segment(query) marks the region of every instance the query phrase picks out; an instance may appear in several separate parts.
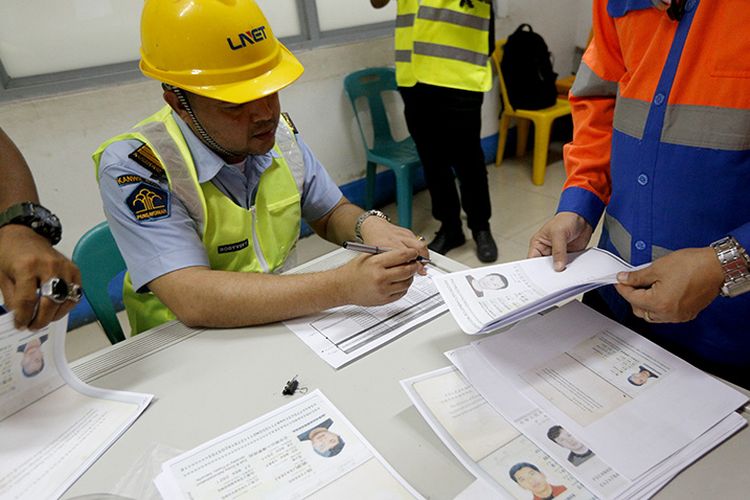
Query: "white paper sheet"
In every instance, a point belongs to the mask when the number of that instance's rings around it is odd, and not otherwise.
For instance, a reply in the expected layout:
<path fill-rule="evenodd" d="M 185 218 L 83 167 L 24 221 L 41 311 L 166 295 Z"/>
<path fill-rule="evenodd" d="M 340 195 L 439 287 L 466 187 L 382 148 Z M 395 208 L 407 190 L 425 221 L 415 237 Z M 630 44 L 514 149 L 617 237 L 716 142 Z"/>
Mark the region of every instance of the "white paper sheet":
<path fill-rule="evenodd" d="M 428 276 L 416 276 L 407 294 L 396 302 L 380 306 L 367 307 L 352 305 L 338 307 L 316 314 L 285 321 L 285 325 L 291 330 L 317 354 L 334 368 L 340 368 L 382 345 L 393 340 L 427 322 L 447 309 L 430 278 L 443 273 L 436 266 L 427 265 Z M 315 272 L 335 268 L 344 264 L 356 254 L 346 250 L 340 249 L 323 256 L 293 270 L 296 273 Z"/>
<path fill-rule="evenodd" d="M 547 434 L 550 427 L 544 413 L 515 391 L 512 386 L 488 365 L 473 346 L 465 346 L 445 354 L 472 385 L 498 413 L 503 415 L 522 433 L 565 468 L 571 474 L 600 498 L 646 498 L 660 489 L 685 468 L 746 425 L 746 420 L 736 412 L 731 414 L 687 446 L 634 481 L 629 480 L 604 463 L 596 453 L 584 461 L 569 461 L 570 450 L 551 441 Z"/>
<path fill-rule="evenodd" d="M 469 334 L 487 333 L 544 310 L 569 298 L 602 285 L 616 282 L 617 273 L 635 269 L 606 250 L 591 248 L 585 251 L 569 254 L 567 268 L 562 272 L 554 271 L 551 257 L 529 259 L 446 274 L 435 278 L 435 284 L 452 314 L 463 331 Z"/>
<path fill-rule="evenodd" d="M 177 499 L 255 498 L 270 499 L 309 498 L 322 500 L 331 498 L 390 499 L 423 498 L 406 483 L 320 391 L 315 391 L 164 463 L 156 484 L 164 498 Z"/>
<path fill-rule="evenodd" d="M 663 349 L 615 322 L 574 301 L 540 318 L 496 336 L 476 342 L 474 346 L 490 367 L 508 383 L 512 391 L 517 391 L 562 427 L 595 450 L 605 463 L 630 480 L 634 480 L 693 441 L 748 401 L 744 395 L 690 365 Z M 652 376 L 632 382 L 632 376 L 641 372 L 643 368 L 650 370 Z"/>
<path fill-rule="evenodd" d="M 0 498 L 58 498 L 126 430 L 145 409 L 152 399 L 152 395 L 98 389 L 82 383 L 71 371 L 65 357 L 64 345 L 67 317 L 60 320 L 37 332 L 19 331 L 14 328 L 12 313 L 0 317 L 0 448 Z"/>
<path fill-rule="evenodd" d="M 484 400 L 455 368 L 449 367 L 401 381 L 402 386 L 422 416 L 441 439 L 468 470 L 486 485 L 494 490 L 495 498 L 528 499 L 533 493 L 542 498 L 554 492 L 557 499 L 595 499 L 594 495 L 586 489 L 556 461 L 519 432 Z M 522 476 L 530 472 L 534 477 L 527 481 Z M 515 473 L 518 483 L 509 474 L 516 469 L 521 471 Z"/>

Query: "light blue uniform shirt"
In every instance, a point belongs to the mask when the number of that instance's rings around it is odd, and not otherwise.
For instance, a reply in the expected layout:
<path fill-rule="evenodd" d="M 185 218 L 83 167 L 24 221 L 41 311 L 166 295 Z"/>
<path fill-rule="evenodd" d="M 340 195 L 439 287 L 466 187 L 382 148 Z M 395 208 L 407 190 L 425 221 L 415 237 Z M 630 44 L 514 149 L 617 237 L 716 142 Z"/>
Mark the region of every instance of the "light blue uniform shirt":
<path fill-rule="evenodd" d="M 110 228 L 126 263 L 135 289 L 141 291 L 152 280 L 175 270 L 193 266 L 209 266 L 209 260 L 199 232 L 182 203 L 174 196 L 170 196 L 169 216 L 156 220 L 137 221 L 126 200 L 139 183 L 120 185 L 116 178 L 128 175 L 140 176 L 168 191 L 167 180 L 152 179 L 150 171 L 127 156 L 143 144 L 138 140 L 129 140 L 112 143 L 102 154 L 99 172 L 99 183 L 103 206 Z M 202 143 L 183 120 L 173 112 L 174 117 L 184 136 L 193 158 L 199 183 L 211 182 L 238 205 L 247 208 L 251 206 L 261 175 L 277 155 L 273 150 L 265 155 L 249 155 L 244 164 L 244 174 L 239 168 L 228 165 L 217 155 Z M 340 190 L 306 144 L 297 136 L 305 167 L 305 174 L 301 205 L 303 219 L 309 222 L 318 220 L 329 212 L 343 196 Z"/>

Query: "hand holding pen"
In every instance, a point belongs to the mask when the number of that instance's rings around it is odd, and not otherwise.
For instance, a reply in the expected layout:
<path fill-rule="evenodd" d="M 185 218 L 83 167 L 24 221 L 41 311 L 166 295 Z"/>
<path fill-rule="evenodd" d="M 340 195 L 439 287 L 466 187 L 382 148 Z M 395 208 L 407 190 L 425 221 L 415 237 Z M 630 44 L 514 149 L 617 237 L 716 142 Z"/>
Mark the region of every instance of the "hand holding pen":
<path fill-rule="evenodd" d="M 351 241 L 347 241 L 343 243 L 343 248 L 353 251 L 371 254 L 380 254 L 392 250 L 391 248 L 375 246 Z M 421 255 L 417 255 L 415 260 L 423 265 L 430 264 L 431 260 Z"/>

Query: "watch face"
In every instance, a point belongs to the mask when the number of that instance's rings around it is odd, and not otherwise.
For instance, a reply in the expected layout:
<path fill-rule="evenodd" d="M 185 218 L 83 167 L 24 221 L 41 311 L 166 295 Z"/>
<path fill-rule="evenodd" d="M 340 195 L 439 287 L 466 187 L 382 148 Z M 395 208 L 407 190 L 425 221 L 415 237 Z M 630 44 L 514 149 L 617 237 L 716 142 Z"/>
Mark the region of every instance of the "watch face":
<path fill-rule="evenodd" d="M 46 238 L 54 245 L 60 241 L 62 229 L 59 219 L 47 209 L 35 203 L 29 202 L 24 202 L 19 204 L 12 206 L 0 215 L 0 227 L 6 224 L 14 224 L 25 225 Z"/>

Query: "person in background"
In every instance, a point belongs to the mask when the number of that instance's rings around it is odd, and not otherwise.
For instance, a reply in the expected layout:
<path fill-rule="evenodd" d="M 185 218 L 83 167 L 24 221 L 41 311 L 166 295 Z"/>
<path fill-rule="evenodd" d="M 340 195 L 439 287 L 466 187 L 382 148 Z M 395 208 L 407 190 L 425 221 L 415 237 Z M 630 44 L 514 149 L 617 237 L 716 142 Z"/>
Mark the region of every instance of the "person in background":
<path fill-rule="evenodd" d="M 39 204 L 39 199 L 33 177 L 21 153 L 5 132 L 0 128 L 0 226 L 0 289 L 7 309 L 13 311 L 16 328 L 40 329 L 52 321 L 60 319 L 72 309 L 80 298 L 80 287 L 81 277 L 77 266 L 53 247 L 61 238 L 60 220 Z"/>
<path fill-rule="evenodd" d="M 425 272 L 417 256 L 429 256 L 425 244 L 409 230 L 391 224 L 381 211 L 364 211 L 347 200 L 302 139 L 290 118 L 281 114 L 278 92 L 302 75 L 302 65 L 276 38 L 270 25 L 255 1 L 222 2 L 214 0 L 145 0 L 141 20 L 141 71 L 161 83 L 166 106 L 130 130 L 103 143 L 93 156 L 103 204 L 111 231 L 128 267 L 123 296 L 133 333 L 138 333 L 175 318 L 192 327 L 234 327 L 270 323 L 346 304 L 377 305 L 393 302 L 406 294 L 415 274 Z M 338 269 L 306 274 L 279 275 L 291 265 L 303 217 L 319 236 L 339 245 L 349 239 L 393 249 L 378 255 L 359 255 Z"/>
<path fill-rule="evenodd" d="M 405 107 L 404 111 L 408 129 L 415 143 L 424 168 L 425 178 L 432 202 L 432 214 L 441 224 L 436 236 L 429 244 L 429 249 L 443 254 L 465 243 L 461 217 L 461 207 L 466 212 L 468 225 L 473 235 L 479 260 L 486 263 L 497 261 L 498 250 L 490 229 L 491 205 L 485 160 L 481 144 L 481 110 L 484 93 L 492 88 L 492 73 L 489 56 L 494 49 L 494 15 L 491 1 L 448 0 L 438 1 L 398 0 L 398 14 L 396 22 L 395 47 L 396 79 Z M 383 8 L 390 0 L 370 0 L 372 7 Z"/>
<path fill-rule="evenodd" d="M 750 196 L 750 100 L 746 37 L 726 38 L 726 33 L 743 32 L 750 22 L 750 11 L 733 2 L 659 0 L 639 2 L 593 1 L 593 39 L 585 53 L 570 95 L 574 124 L 574 139 L 564 150 L 567 178 L 556 215 L 531 238 L 528 257 L 552 255 L 556 271 L 565 269 L 567 252 L 584 249 L 604 212 L 601 246 L 635 265 L 653 263 L 645 269 L 618 275 L 619 283 L 585 295 L 584 302 L 657 343 L 696 366 L 750 389 L 750 293 Z"/>

